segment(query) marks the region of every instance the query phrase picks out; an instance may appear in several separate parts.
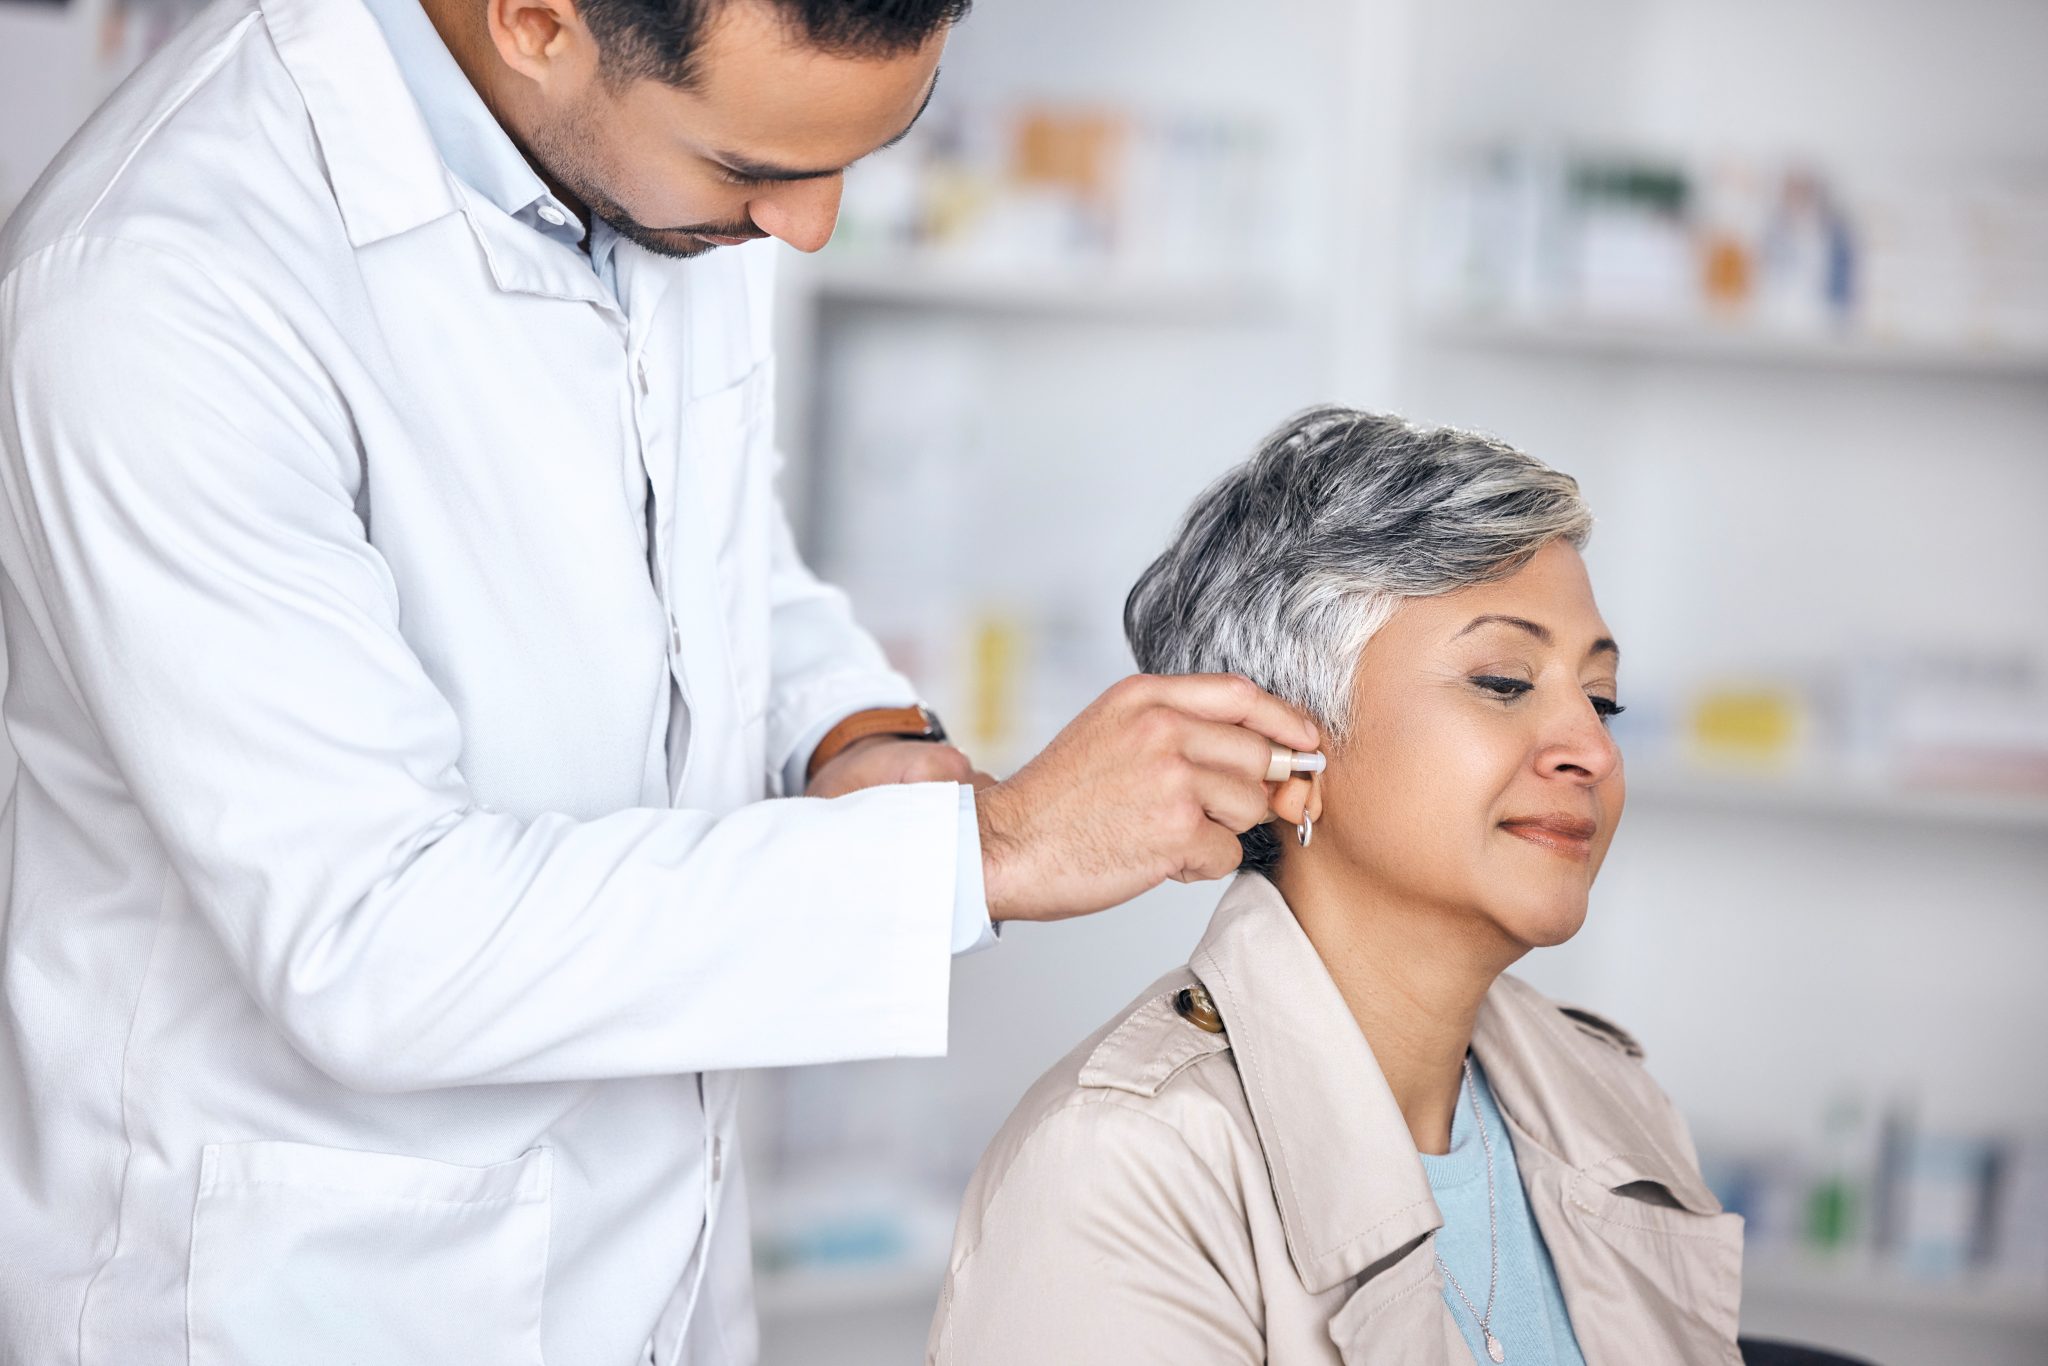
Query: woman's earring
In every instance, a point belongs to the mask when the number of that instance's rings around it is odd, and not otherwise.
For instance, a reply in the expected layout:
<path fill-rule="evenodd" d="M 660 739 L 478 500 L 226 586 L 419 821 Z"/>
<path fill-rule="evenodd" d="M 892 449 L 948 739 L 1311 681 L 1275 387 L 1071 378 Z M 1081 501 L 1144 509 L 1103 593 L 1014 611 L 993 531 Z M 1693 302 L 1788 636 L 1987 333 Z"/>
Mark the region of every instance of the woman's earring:
<path fill-rule="evenodd" d="M 1309 846 L 1313 832 L 1313 820 L 1305 811 L 1303 820 L 1297 827 L 1299 845 L 1304 848 Z"/>

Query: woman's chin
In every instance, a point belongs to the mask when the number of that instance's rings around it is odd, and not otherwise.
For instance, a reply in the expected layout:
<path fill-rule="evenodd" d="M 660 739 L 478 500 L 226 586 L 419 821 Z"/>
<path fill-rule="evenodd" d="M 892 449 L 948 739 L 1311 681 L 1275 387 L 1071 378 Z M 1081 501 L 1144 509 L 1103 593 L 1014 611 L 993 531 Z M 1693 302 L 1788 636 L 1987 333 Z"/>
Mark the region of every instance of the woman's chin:
<path fill-rule="evenodd" d="M 1554 947 L 1570 940 L 1584 924 L 1587 913 L 1587 901 L 1579 898 L 1548 903 L 1502 908 L 1495 913 L 1495 920 L 1512 939 L 1532 949 Z"/>

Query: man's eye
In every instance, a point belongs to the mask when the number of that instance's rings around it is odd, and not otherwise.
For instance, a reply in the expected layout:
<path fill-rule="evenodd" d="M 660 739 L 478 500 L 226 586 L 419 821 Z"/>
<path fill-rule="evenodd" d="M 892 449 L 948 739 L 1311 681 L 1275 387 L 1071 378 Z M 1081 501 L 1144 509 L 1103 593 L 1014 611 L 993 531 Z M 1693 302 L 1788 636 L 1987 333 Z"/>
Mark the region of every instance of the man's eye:
<path fill-rule="evenodd" d="M 757 186 L 764 183 L 761 178 L 747 175 L 725 168 L 720 167 L 718 174 L 718 178 L 725 183 L 738 187 L 746 187 Z"/>

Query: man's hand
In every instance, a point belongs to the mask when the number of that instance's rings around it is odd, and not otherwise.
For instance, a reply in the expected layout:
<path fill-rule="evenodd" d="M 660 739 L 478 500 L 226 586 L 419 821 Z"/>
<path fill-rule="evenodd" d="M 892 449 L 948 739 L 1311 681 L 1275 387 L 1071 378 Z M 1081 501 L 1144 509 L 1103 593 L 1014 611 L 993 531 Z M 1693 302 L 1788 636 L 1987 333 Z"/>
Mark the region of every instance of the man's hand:
<path fill-rule="evenodd" d="M 1298 823 L 1312 787 L 1306 774 L 1276 783 L 1265 782 L 1273 742 L 1302 751 L 1321 747 L 1314 723 L 1238 675 L 1131 677 L 1108 689 L 1019 772 L 976 796 L 991 919 L 1058 919 L 1112 907 L 1166 880 L 1193 881 L 1222 877 L 1236 869 L 1242 856 L 1237 834 L 1274 817 Z"/>
<path fill-rule="evenodd" d="M 813 775 L 803 795 L 828 799 L 866 788 L 892 784 L 930 782 L 972 783 L 978 790 L 995 784 L 993 776 L 976 770 L 965 754 L 951 745 L 896 736 L 878 735 L 859 740 L 840 752 Z"/>

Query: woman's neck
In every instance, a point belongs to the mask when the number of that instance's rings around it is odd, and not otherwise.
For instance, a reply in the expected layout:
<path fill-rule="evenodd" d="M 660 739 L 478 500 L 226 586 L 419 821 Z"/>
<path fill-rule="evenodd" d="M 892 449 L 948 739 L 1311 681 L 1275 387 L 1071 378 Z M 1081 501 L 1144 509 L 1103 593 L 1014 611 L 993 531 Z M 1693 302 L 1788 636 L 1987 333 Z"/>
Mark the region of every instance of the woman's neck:
<path fill-rule="evenodd" d="M 1420 1152 L 1440 1154 L 1449 1150 L 1452 1120 L 1460 1097 L 1464 1061 L 1480 1006 L 1494 980 L 1524 952 L 1492 925 L 1478 918 L 1454 915 L 1441 906 L 1419 906 L 1377 890 L 1348 868 L 1287 856 L 1274 876 L 1281 893 L 1334 980 L 1383 1072 Z"/>

